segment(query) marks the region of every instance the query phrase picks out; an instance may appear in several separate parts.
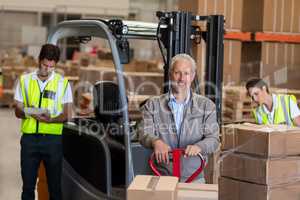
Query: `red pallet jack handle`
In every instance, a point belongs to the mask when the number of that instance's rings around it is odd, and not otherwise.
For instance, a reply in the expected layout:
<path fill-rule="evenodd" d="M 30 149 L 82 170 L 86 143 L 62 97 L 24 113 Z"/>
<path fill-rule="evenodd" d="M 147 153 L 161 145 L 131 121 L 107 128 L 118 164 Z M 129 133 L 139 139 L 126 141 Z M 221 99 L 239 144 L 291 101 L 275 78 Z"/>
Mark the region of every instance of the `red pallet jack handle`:
<path fill-rule="evenodd" d="M 179 178 L 181 177 L 181 165 L 180 160 L 181 156 L 185 154 L 185 150 L 183 149 L 173 149 L 170 153 L 172 154 L 173 158 L 173 176 L 175 176 Z M 196 155 L 198 156 L 201 162 L 200 166 L 199 167 L 185 182 L 185 183 L 189 183 L 193 181 L 203 170 L 205 166 L 205 160 L 201 154 Z M 153 152 L 148 163 L 153 172 L 156 176 L 161 176 L 161 174 L 158 170 L 154 164 L 153 160 L 155 159 L 155 155 Z"/>

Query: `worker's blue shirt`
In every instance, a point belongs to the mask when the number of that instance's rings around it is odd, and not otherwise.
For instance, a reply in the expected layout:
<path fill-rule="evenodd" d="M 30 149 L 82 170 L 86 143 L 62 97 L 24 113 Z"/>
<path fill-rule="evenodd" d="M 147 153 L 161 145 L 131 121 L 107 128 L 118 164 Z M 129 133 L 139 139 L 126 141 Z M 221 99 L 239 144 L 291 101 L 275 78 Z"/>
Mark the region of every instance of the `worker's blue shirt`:
<path fill-rule="evenodd" d="M 170 96 L 168 105 L 172 111 L 172 112 L 175 122 L 177 133 L 178 135 L 180 132 L 180 128 L 182 123 L 183 117 L 184 107 L 188 104 L 190 97 L 190 92 L 189 90 L 187 97 L 184 102 L 178 102 L 172 92 L 170 92 Z"/>

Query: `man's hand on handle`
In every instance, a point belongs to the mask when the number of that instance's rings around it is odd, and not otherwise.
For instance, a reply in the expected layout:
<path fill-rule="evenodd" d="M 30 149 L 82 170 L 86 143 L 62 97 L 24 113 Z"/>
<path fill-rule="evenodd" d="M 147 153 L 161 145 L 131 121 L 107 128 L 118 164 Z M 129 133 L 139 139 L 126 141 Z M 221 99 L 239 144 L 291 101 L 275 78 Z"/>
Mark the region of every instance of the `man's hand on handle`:
<path fill-rule="evenodd" d="M 158 139 L 153 142 L 153 147 L 156 159 L 157 162 L 159 163 L 163 162 L 164 163 L 169 164 L 169 156 L 168 152 L 171 150 L 170 146 L 169 146 L 160 139 Z"/>
<path fill-rule="evenodd" d="M 200 153 L 201 153 L 201 148 L 199 146 L 195 145 L 188 145 L 185 150 L 185 155 L 184 157 L 196 156 L 197 155 Z"/>
<path fill-rule="evenodd" d="M 164 163 L 169 164 L 169 151 L 171 150 L 170 146 L 169 146 L 160 139 L 158 139 L 153 142 L 153 147 L 155 155 L 156 161 L 159 163 L 163 162 Z M 197 156 L 200 152 L 201 154 L 201 149 L 199 146 L 195 145 L 188 145 L 185 150 L 185 154 L 184 157 L 186 157 Z"/>

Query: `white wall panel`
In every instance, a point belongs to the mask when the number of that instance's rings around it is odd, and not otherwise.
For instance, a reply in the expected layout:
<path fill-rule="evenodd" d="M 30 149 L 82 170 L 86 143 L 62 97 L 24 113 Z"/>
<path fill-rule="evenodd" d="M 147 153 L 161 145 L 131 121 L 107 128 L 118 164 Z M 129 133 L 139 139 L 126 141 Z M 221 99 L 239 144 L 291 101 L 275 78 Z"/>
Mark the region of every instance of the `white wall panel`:
<path fill-rule="evenodd" d="M 55 10 L 55 9 L 59 12 L 69 13 L 92 14 L 97 14 L 114 15 L 123 16 L 128 14 L 129 4 L 129 0 L 70 0 L 25 0 L 27 1 L 21 0 L 0 0 L 0 9 L 9 10 L 29 11 L 46 12 L 51 12 Z"/>

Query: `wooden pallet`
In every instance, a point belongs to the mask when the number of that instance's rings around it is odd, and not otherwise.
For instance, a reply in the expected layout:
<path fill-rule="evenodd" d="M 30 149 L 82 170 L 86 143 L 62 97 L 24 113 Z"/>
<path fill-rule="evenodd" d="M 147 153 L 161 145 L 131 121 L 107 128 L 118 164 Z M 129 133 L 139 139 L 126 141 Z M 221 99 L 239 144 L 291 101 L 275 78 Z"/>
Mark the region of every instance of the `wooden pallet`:
<path fill-rule="evenodd" d="M 251 99 L 247 94 L 245 87 L 237 86 L 231 86 L 229 87 L 227 86 L 223 88 L 223 121 L 227 123 L 229 122 L 240 121 L 247 121 L 251 122 L 254 121 L 252 117 L 251 110 L 253 106 Z"/>
<path fill-rule="evenodd" d="M 247 109 L 251 109 L 253 106 L 252 102 L 250 101 L 231 101 L 227 99 L 223 102 L 223 106 L 227 108 L 229 108 L 235 110 Z"/>
<path fill-rule="evenodd" d="M 251 99 L 248 95 L 246 90 L 245 87 L 239 86 L 225 86 L 223 89 L 223 98 L 225 99 L 229 99 L 233 101 L 251 101 Z"/>
<path fill-rule="evenodd" d="M 226 118 L 230 119 L 234 121 L 239 121 L 251 119 L 252 117 L 251 109 L 231 109 L 227 107 L 223 109 L 223 116 Z"/>

